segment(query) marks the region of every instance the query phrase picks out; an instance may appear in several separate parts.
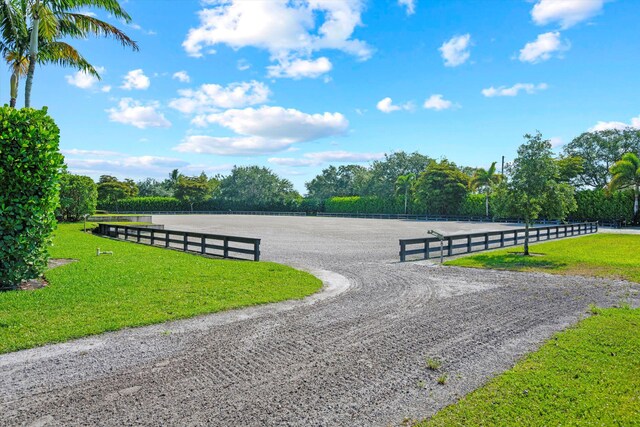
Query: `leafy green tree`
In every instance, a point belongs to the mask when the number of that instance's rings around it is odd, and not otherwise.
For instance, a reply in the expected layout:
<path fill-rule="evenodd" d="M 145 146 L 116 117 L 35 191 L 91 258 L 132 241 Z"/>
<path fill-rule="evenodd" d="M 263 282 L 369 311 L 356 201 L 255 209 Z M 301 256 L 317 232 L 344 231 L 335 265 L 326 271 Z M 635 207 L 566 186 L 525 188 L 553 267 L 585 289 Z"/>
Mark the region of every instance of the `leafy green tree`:
<path fill-rule="evenodd" d="M 605 189 L 611 178 L 610 167 L 626 153 L 640 153 L 640 130 L 629 128 L 624 130 L 609 130 L 583 133 L 565 146 L 564 153 L 568 156 L 576 156 L 583 159 L 583 172 L 575 178 L 575 182 L 577 186 Z"/>
<path fill-rule="evenodd" d="M 8 30 L 3 35 L 7 44 L 14 44 L 23 57 L 26 52 L 28 64 L 27 68 L 25 90 L 25 106 L 30 108 L 32 84 L 35 71 L 35 65 L 40 62 L 64 65 L 74 57 L 77 64 L 80 57 L 87 68 L 89 64 L 72 48 L 68 44 L 64 46 L 57 44 L 58 48 L 52 48 L 47 45 L 60 43 L 61 39 L 84 39 L 91 35 L 99 37 L 111 37 L 117 40 L 124 46 L 138 50 L 138 45 L 123 32 L 114 26 L 91 16 L 77 12 L 83 8 L 97 8 L 102 9 L 114 17 L 128 23 L 132 19 L 122 8 L 117 0 L 3 0 L 4 4 L 9 4 L 14 11 L 19 11 L 16 27 L 25 27 L 28 31 Z M 14 40 L 6 37 L 13 36 Z"/>
<path fill-rule="evenodd" d="M 640 188 L 640 160 L 637 154 L 631 153 L 625 153 L 621 159 L 611 166 L 610 171 L 612 175 L 612 178 L 608 186 L 609 191 L 612 191 L 620 189 L 631 188 L 634 193 L 634 206 L 633 211 L 634 217 L 638 217 Z"/>
<path fill-rule="evenodd" d="M 68 173 L 62 173 L 60 180 L 60 198 L 59 217 L 67 221 L 76 221 L 86 214 L 91 214 L 95 213 L 97 201 L 97 187 L 94 181 L 88 176 L 76 175 Z"/>
<path fill-rule="evenodd" d="M 485 215 L 489 218 L 489 200 L 493 187 L 501 180 L 501 175 L 496 173 L 496 162 L 493 162 L 488 170 L 481 168 L 477 169 L 470 182 L 470 188 L 475 191 L 479 189 L 485 196 Z"/>
<path fill-rule="evenodd" d="M 578 156 L 561 156 L 556 162 L 558 166 L 559 172 L 558 180 L 561 182 L 571 183 L 584 172 L 584 159 Z"/>
<path fill-rule="evenodd" d="M 412 153 L 407 153 L 403 151 L 399 151 L 391 154 L 386 154 L 383 160 L 374 161 L 370 168 L 367 181 L 363 183 L 360 195 L 372 195 L 384 198 L 393 198 L 395 194 L 396 181 L 399 176 L 414 173 L 417 177 L 429 165 L 432 159 L 416 152 Z"/>
<path fill-rule="evenodd" d="M 509 167 L 509 179 L 502 182 L 496 190 L 496 207 L 500 216 L 507 217 L 515 216 L 524 220 L 526 229 L 524 247 L 524 255 L 529 255 L 529 228 L 543 210 L 551 218 L 563 220 L 572 211 L 577 208 L 574 196 L 574 189 L 569 184 L 558 182 L 559 170 L 558 165 L 552 155 L 552 147 L 550 141 L 543 139 L 539 132 L 534 135 L 524 135 L 527 142 L 519 147 L 518 156 Z"/>
<path fill-rule="evenodd" d="M 167 181 L 162 182 L 152 178 L 147 178 L 137 182 L 136 185 L 138 187 L 139 191 L 138 195 L 141 197 L 174 197 L 174 190 L 167 185 Z"/>
<path fill-rule="evenodd" d="M 212 198 L 212 193 L 211 185 L 205 173 L 204 172 L 199 176 L 195 177 L 191 177 L 180 175 L 177 182 L 175 194 L 176 198 L 189 204 L 192 212 L 194 204 L 204 202 Z"/>
<path fill-rule="evenodd" d="M 469 176 L 459 170 L 453 162 L 444 159 L 440 162 L 432 161 L 420 175 L 415 185 L 416 196 L 419 203 L 426 207 L 426 211 L 430 214 L 455 215 L 459 213 L 462 204 L 468 192 L 469 182 Z"/>
<path fill-rule="evenodd" d="M 409 174 L 399 176 L 396 181 L 396 193 L 404 194 L 404 214 L 406 215 L 408 212 L 408 205 L 409 193 L 412 189 L 414 183 L 416 179 L 416 175 L 413 173 L 407 173 Z"/>
<path fill-rule="evenodd" d="M 293 185 L 289 180 L 280 178 L 268 168 L 256 166 L 235 166 L 229 175 L 223 178 L 220 182 L 219 193 L 222 200 L 234 210 L 262 210 L 279 209 L 289 206 L 294 202 L 300 199 L 300 195 L 294 190 Z"/>
<path fill-rule="evenodd" d="M 360 191 L 360 187 L 366 178 L 367 170 L 365 167 L 357 165 L 342 165 L 337 168 L 334 166 L 330 166 L 322 171 L 322 173 L 314 178 L 309 182 L 305 184 L 308 192 L 308 197 L 314 199 L 325 200 L 332 197 L 341 196 L 351 196 L 358 195 Z"/>
<path fill-rule="evenodd" d="M 102 175 L 99 180 L 97 187 L 98 197 L 98 201 L 102 203 L 112 203 L 119 200 L 137 196 L 139 191 L 134 181 L 130 179 L 125 179 L 123 182 L 114 177 L 109 175 Z"/>

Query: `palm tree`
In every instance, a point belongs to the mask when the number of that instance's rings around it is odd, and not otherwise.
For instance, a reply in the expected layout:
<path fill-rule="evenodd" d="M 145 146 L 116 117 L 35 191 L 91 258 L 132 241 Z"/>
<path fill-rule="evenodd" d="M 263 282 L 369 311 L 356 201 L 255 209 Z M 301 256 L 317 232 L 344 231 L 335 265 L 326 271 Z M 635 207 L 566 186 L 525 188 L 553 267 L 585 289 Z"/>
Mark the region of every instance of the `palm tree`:
<path fill-rule="evenodd" d="M 22 55 L 15 55 L 16 59 L 27 52 L 27 65 L 25 89 L 25 107 L 29 107 L 31 103 L 31 92 L 36 63 L 54 63 L 65 66 L 74 66 L 91 73 L 99 77 L 94 68 L 74 49 L 70 45 L 57 41 L 63 38 L 85 38 L 90 35 L 115 38 L 124 46 L 138 50 L 138 45 L 123 32 L 114 26 L 98 19 L 78 12 L 82 8 L 99 8 L 104 10 L 114 17 L 130 23 L 131 18 L 120 6 L 118 0 L 0 0 L 0 2 L 10 3 L 17 10 L 21 11 L 21 17 L 28 34 L 27 39 L 20 38 L 15 44 L 19 44 Z"/>
<path fill-rule="evenodd" d="M 639 208 L 640 182 L 640 160 L 637 154 L 631 153 L 625 153 L 620 160 L 610 167 L 612 178 L 608 186 L 608 191 L 614 191 L 618 189 L 633 188 L 634 192 L 634 217 L 637 217 Z"/>
<path fill-rule="evenodd" d="M 407 173 L 409 174 L 399 176 L 396 181 L 395 186 L 396 184 L 396 194 L 400 193 L 404 193 L 404 214 L 406 215 L 408 212 L 408 194 L 415 180 L 416 176 L 414 173 Z"/>
<path fill-rule="evenodd" d="M 488 170 L 481 168 L 476 171 L 470 182 L 470 186 L 472 190 L 481 189 L 481 192 L 485 194 L 485 205 L 486 217 L 489 217 L 489 197 L 493 187 L 496 184 L 501 180 L 501 175 L 496 173 L 496 162 L 493 162 Z"/>

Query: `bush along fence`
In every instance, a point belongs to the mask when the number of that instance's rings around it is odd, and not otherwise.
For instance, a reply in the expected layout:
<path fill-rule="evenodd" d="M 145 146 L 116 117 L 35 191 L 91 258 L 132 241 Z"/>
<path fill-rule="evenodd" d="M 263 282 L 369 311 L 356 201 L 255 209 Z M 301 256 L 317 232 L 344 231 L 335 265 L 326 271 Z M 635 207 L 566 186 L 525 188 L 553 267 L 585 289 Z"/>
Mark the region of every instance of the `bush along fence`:
<path fill-rule="evenodd" d="M 284 212 L 262 211 L 145 211 L 145 215 L 181 215 L 185 214 L 194 215 L 252 215 L 275 216 L 307 216 L 307 212 Z M 137 211 L 120 211 L 121 214 L 135 214 L 140 213 Z M 117 214 L 115 214 L 116 218 Z"/>
<path fill-rule="evenodd" d="M 323 217 L 360 218 L 363 219 L 402 219 L 411 220 L 434 221 L 448 221 L 471 222 L 485 222 L 508 223 L 523 223 L 524 221 L 520 219 L 506 218 L 496 218 L 480 216 L 461 216 L 449 215 L 451 216 L 422 214 L 423 215 L 405 214 L 380 214 L 358 213 L 323 213 L 319 212 L 316 216 Z M 551 220 L 541 219 L 533 222 L 536 224 L 561 224 L 560 220 Z"/>
<path fill-rule="evenodd" d="M 233 236 L 208 234 L 182 231 L 150 229 L 142 227 L 127 226 L 99 223 L 96 232 L 100 235 L 122 240 L 183 251 L 187 252 L 232 259 L 238 259 L 260 261 L 260 245 L 261 239 Z"/>
<path fill-rule="evenodd" d="M 435 257 L 456 255 L 524 244 L 526 229 L 517 229 L 500 231 L 443 236 L 442 240 L 437 237 L 433 237 L 410 239 L 400 239 L 400 262 L 406 262 L 408 256 L 419 255 L 421 259 L 429 259 Z M 583 223 L 529 228 L 529 239 L 530 243 L 587 234 L 598 233 L 598 222 L 587 222 Z"/>

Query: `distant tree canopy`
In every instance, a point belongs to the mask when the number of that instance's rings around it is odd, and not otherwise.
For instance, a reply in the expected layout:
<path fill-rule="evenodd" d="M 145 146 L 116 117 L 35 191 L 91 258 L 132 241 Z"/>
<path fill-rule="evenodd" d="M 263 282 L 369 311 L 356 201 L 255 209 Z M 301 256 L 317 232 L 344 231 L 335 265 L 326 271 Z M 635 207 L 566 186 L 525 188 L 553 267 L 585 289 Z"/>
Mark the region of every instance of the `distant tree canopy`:
<path fill-rule="evenodd" d="M 611 178 L 610 168 L 616 162 L 621 159 L 624 154 L 631 153 L 640 154 L 640 130 L 629 128 L 624 130 L 610 130 L 591 132 L 586 132 L 578 136 L 565 146 L 564 150 L 565 156 L 580 157 L 583 161 L 583 171 L 578 174 L 573 181 L 577 187 L 589 187 L 602 189 L 606 187 Z"/>
<path fill-rule="evenodd" d="M 139 192 L 138 188 L 133 180 L 129 179 L 125 179 L 124 181 L 120 181 L 115 177 L 108 175 L 102 175 L 99 180 L 97 187 L 98 197 L 98 201 L 108 202 L 112 202 L 130 197 L 136 197 Z"/>
<path fill-rule="evenodd" d="M 444 159 L 439 162 L 432 160 L 426 168 L 420 175 L 415 185 L 416 198 L 418 202 L 426 208 L 426 212 L 430 214 L 451 215 L 457 215 L 464 200 L 468 192 L 469 184 L 469 176 L 462 172 L 453 162 Z"/>
<path fill-rule="evenodd" d="M 415 152 L 410 154 L 403 151 L 399 151 L 391 154 L 386 154 L 383 160 L 374 161 L 369 169 L 367 178 L 364 182 L 361 189 L 362 195 L 368 195 L 386 198 L 390 198 L 394 197 L 396 190 L 396 182 L 399 176 L 411 173 L 418 175 L 425 170 L 432 160 L 430 157 Z"/>
<path fill-rule="evenodd" d="M 229 175 L 221 179 L 219 187 L 219 196 L 225 203 L 240 207 L 249 210 L 272 206 L 280 206 L 288 203 L 301 197 L 289 180 L 281 178 L 269 169 L 264 167 L 254 166 L 235 166 Z"/>
<path fill-rule="evenodd" d="M 176 198 L 189 204 L 192 211 L 194 203 L 201 203 L 212 198 L 213 194 L 213 181 L 211 183 L 204 172 L 200 175 L 195 177 L 191 177 L 180 175 L 177 180 L 175 195 Z"/>
<path fill-rule="evenodd" d="M 76 175 L 64 172 L 60 178 L 60 205 L 58 211 L 58 216 L 67 221 L 76 221 L 80 219 L 86 214 L 94 214 L 97 202 L 97 187 L 93 180 L 88 176 Z"/>
<path fill-rule="evenodd" d="M 330 166 L 322 171 L 322 173 L 314 178 L 309 182 L 305 184 L 308 192 L 308 197 L 322 200 L 338 196 L 351 196 L 360 194 L 362 188 L 368 179 L 368 173 L 367 168 L 357 165 L 342 165 L 338 167 Z"/>

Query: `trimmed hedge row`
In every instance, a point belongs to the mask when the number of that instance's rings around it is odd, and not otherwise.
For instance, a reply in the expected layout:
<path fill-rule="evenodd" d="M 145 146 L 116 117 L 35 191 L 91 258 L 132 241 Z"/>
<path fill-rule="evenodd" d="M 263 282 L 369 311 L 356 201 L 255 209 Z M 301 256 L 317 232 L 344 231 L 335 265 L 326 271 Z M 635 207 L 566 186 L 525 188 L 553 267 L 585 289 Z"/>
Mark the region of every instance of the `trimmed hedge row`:
<path fill-rule="evenodd" d="M 357 196 L 349 197 L 335 197 L 322 201 L 306 198 L 297 199 L 290 202 L 272 206 L 239 205 L 233 205 L 223 200 L 214 199 L 203 203 L 194 204 L 194 211 L 254 211 L 299 212 L 356 213 L 367 213 L 400 214 L 404 213 L 404 200 L 402 196 L 391 199 L 385 199 L 374 196 L 363 197 Z M 603 190 L 584 190 L 576 193 L 576 198 L 578 205 L 578 210 L 569 216 L 571 220 L 580 221 L 590 220 L 613 221 L 631 221 L 633 217 L 633 197 L 631 192 L 618 192 L 608 197 Z M 97 208 L 111 212 L 126 211 L 144 212 L 163 211 L 187 211 L 191 209 L 190 205 L 177 199 L 168 197 L 137 197 L 122 200 L 112 203 L 101 203 Z M 485 196 L 481 194 L 468 194 L 461 207 L 460 216 L 485 217 Z M 429 210 L 410 201 L 409 206 L 409 214 L 426 214 Z M 493 216 L 492 204 L 490 199 L 490 216 Z"/>
<path fill-rule="evenodd" d="M 59 177 L 63 162 L 63 158 L 59 151 L 59 129 L 53 120 L 47 113 L 47 109 L 37 110 L 27 108 L 18 110 L 8 107 L 0 107 L 0 288 L 17 288 L 22 281 L 37 278 L 44 272 L 49 258 L 48 251 L 52 233 L 56 225 L 55 212 L 59 202 Z"/>

